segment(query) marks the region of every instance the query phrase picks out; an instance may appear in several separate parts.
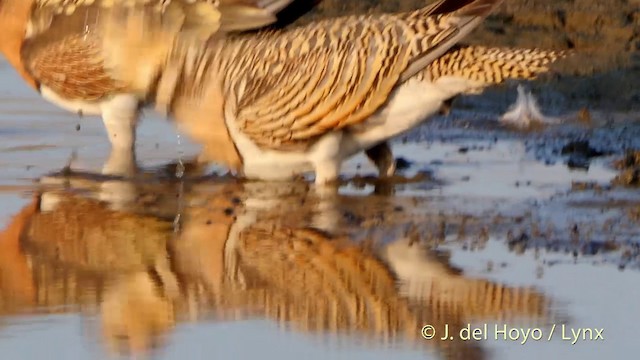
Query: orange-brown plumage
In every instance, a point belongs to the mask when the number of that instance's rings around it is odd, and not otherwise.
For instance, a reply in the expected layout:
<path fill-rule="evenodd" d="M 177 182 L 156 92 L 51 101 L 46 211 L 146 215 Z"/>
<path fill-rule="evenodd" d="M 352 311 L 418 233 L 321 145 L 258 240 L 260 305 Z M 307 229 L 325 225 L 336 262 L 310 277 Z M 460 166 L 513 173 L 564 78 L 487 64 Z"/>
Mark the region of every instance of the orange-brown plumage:
<path fill-rule="evenodd" d="M 112 146 L 122 149 L 133 149 L 135 142 L 135 131 L 140 108 L 152 101 L 157 89 L 156 81 L 162 72 L 170 48 L 180 39 L 202 41 L 213 35 L 259 28 L 277 22 L 277 14 L 294 0 L 52 0 L 0 0 L 0 22 L 3 33 L 0 39 L 0 51 L 30 86 L 40 92 L 44 98 L 69 111 L 102 116 Z M 229 155 L 220 156 L 214 151 L 207 150 L 206 158 L 228 158 L 230 163 L 239 163 L 239 157 L 232 145 L 225 147 Z M 214 127 L 206 132 L 206 140 L 225 138 L 225 131 L 219 131 Z"/>
<path fill-rule="evenodd" d="M 127 90 L 125 84 L 114 79 L 105 68 L 98 40 L 92 37 L 86 38 L 79 34 L 73 34 L 42 46 L 41 51 L 37 52 L 30 58 L 29 67 L 33 75 L 62 97 L 72 100 L 97 101 L 104 97 L 117 92 L 123 92 Z"/>
<path fill-rule="evenodd" d="M 279 11 L 294 0 L 257 1 L 253 0 L 220 0 L 198 0 L 194 1 L 186 0 L 101 0 L 85 1 L 81 0 L 61 1 L 37 0 L 1 0 L 0 5 L 0 21 L 3 33 L 0 39 L 0 50 L 15 69 L 32 88 L 47 86 L 61 97 L 67 99 L 93 101 L 125 90 L 125 86 L 109 66 L 103 66 L 106 59 L 101 38 L 104 24 L 115 21 L 121 26 L 130 15 L 120 10 L 127 8 L 137 8 L 136 12 L 159 20 L 153 22 L 154 26 L 168 19 L 183 23 L 176 30 L 182 28 L 192 31 L 211 32 L 241 30 L 261 27 L 276 21 L 275 14 L 269 11 Z M 161 12 L 166 19 L 159 21 Z M 155 31 L 155 29 L 147 28 L 142 31 Z M 127 28 L 129 32 L 137 29 Z"/>
<path fill-rule="evenodd" d="M 28 260 L 21 248 L 21 237 L 26 228 L 30 227 L 30 222 L 37 212 L 38 202 L 35 197 L 31 202 L 12 218 L 6 227 L 0 231 L 0 311 L 5 312 L 13 308 L 18 308 L 32 305 L 35 300 L 35 286 L 32 274 L 28 264 Z"/>
<path fill-rule="evenodd" d="M 21 50 L 27 26 L 35 0 L 0 0 L 0 24 L 2 24 L 2 36 L 0 36 L 0 50 L 10 64 L 11 64 L 30 87 L 37 90 L 37 81 L 27 70 L 21 56 Z"/>

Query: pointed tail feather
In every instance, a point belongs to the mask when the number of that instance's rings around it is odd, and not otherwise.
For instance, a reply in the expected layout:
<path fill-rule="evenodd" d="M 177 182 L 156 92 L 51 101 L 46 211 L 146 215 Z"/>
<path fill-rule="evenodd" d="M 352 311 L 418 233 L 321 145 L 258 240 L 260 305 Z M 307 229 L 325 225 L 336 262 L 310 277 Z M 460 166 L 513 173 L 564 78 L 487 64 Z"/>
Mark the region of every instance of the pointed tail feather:
<path fill-rule="evenodd" d="M 474 46 L 461 46 L 452 49 L 428 65 L 418 76 L 427 80 L 434 81 L 442 77 L 449 76 L 460 77 L 481 83 L 487 86 L 501 83 L 508 79 L 515 79 L 530 80 L 550 70 L 553 63 L 569 56 L 570 52 L 552 50 L 490 47 Z"/>

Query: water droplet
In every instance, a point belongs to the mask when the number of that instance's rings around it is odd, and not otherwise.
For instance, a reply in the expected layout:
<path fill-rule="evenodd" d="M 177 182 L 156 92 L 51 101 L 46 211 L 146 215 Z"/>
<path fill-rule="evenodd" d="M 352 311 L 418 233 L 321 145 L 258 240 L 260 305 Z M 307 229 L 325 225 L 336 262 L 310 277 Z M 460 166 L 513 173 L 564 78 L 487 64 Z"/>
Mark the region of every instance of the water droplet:
<path fill-rule="evenodd" d="M 185 167 L 182 161 L 179 161 L 177 166 L 176 168 L 176 172 L 175 174 L 178 179 L 180 179 L 183 177 L 185 169 Z"/>
<path fill-rule="evenodd" d="M 180 134 L 177 134 L 178 165 L 177 163 L 175 174 L 176 178 L 180 180 L 177 196 L 177 210 L 176 215 L 174 219 L 173 225 L 174 235 L 180 232 L 181 219 L 184 205 L 183 202 L 184 184 L 183 179 L 185 168 L 183 160 L 183 156 L 182 141 Z"/>

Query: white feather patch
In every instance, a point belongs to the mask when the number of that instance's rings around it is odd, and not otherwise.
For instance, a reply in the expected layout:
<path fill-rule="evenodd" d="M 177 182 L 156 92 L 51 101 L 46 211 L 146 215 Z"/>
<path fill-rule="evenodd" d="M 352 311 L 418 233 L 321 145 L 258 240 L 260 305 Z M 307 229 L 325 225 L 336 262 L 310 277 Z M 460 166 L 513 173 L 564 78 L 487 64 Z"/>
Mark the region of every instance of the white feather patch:
<path fill-rule="evenodd" d="M 500 121 L 520 128 L 525 128 L 535 124 L 549 125 L 561 123 L 561 119 L 553 117 L 545 116 L 540 109 L 535 98 L 530 91 L 526 91 L 522 85 L 517 85 L 518 97 L 516 101 L 506 113 L 501 117 Z"/>

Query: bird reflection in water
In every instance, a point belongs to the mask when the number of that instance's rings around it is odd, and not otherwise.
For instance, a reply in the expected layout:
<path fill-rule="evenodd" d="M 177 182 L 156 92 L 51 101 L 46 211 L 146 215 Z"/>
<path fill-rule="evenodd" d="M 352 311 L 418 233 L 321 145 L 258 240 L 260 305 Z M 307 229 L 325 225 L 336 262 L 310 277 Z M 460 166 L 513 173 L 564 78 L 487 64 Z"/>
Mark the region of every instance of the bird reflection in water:
<path fill-rule="evenodd" d="M 480 279 L 470 278 L 450 266 L 447 258 L 427 243 L 399 231 L 411 217 L 398 211 L 400 198 L 317 194 L 307 182 L 276 184 L 227 180 L 183 182 L 181 196 L 176 196 L 179 186 L 175 180 L 130 183 L 113 189 L 126 189 L 128 196 L 117 196 L 118 207 L 104 201 L 102 179 L 65 174 L 46 178 L 50 188 L 44 188 L 10 222 L 0 236 L 0 310 L 4 316 L 34 312 L 78 312 L 98 316 L 103 341 L 112 352 L 143 354 L 162 345 L 178 323 L 266 318 L 287 328 L 315 336 L 331 334 L 346 339 L 357 337 L 377 344 L 410 341 L 447 359 L 482 359 L 488 356 L 481 342 L 423 340 L 419 329 L 427 323 L 454 333 L 471 321 L 507 322 L 525 319 L 529 324 L 547 321 L 549 301 L 533 289 L 512 287 Z M 396 214 L 385 222 L 367 222 L 378 214 Z M 175 232 L 173 223 L 177 211 L 181 212 L 179 231 Z"/>

